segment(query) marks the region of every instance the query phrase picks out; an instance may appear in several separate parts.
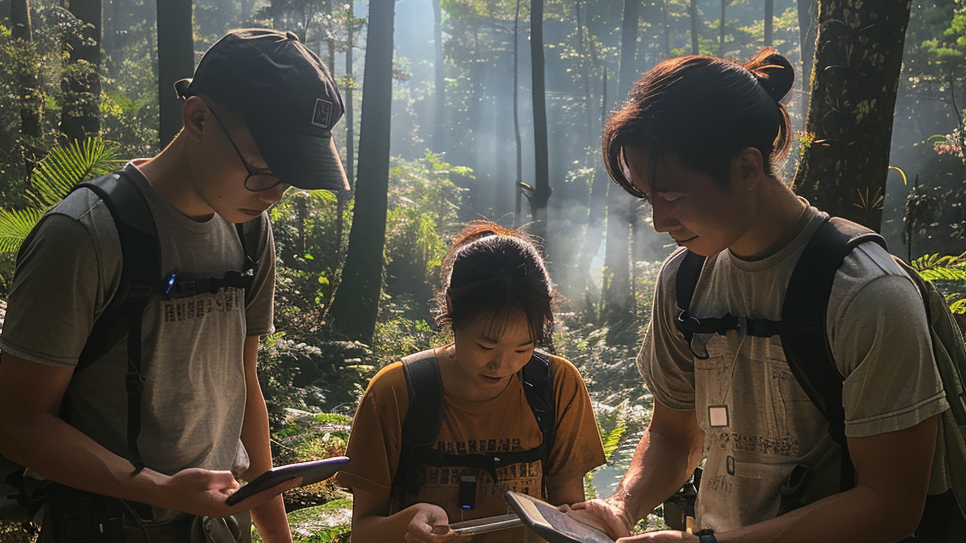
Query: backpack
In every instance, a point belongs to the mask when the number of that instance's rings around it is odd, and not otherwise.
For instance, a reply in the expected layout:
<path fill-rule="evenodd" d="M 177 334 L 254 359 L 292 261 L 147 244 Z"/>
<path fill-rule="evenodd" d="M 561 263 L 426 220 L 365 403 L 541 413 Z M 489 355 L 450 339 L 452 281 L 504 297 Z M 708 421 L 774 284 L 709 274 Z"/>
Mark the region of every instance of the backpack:
<path fill-rule="evenodd" d="M 117 230 L 120 243 L 122 267 L 117 290 L 106 308 L 94 324 L 78 360 L 75 373 L 85 370 L 115 347 L 127 334 L 128 372 L 125 378 L 127 397 L 127 447 L 137 471 L 144 467 L 137 444 L 141 429 L 141 398 L 144 387 L 141 353 L 141 332 L 142 314 L 150 298 L 155 295 L 184 296 L 231 287 L 250 290 L 257 256 L 255 250 L 263 234 L 260 218 L 235 226 L 247 258 L 244 271 L 230 271 L 222 278 L 179 282 L 175 273 L 163 278 L 160 241 L 151 211 L 136 184 L 122 171 L 77 184 L 73 190 L 85 188 L 95 193 L 108 208 Z M 45 503 L 50 481 L 0 455 L 0 520 L 31 522 Z M 60 412 L 62 418 L 69 420 L 70 406 L 65 396 Z"/>
<path fill-rule="evenodd" d="M 694 334 L 725 334 L 729 329 L 760 337 L 780 335 L 784 354 L 793 374 L 810 399 L 828 421 L 830 437 L 842 447 L 840 491 L 848 490 L 855 485 L 855 473 L 848 454 L 842 399 L 844 378 L 833 361 L 826 326 L 826 312 L 835 274 L 847 255 L 859 244 L 872 241 L 886 248 L 884 239 L 872 230 L 841 218 L 830 218 L 822 224 L 808 243 L 791 275 L 782 307 L 781 321 L 737 317 L 730 314 L 716 318 L 695 319 L 688 311 L 705 258 L 690 252 L 685 255 L 677 274 L 676 294 L 678 309 L 675 325 L 690 344 Z M 962 333 L 939 290 L 931 282 L 923 280 L 908 264 L 893 255 L 895 260 L 917 287 L 922 297 L 929 325 L 933 352 L 950 409 L 940 415 L 939 425 L 945 439 L 947 471 L 959 512 L 966 517 L 966 407 L 966 347 Z M 805 489 L 794 490 L 803 495 Z"/>
<path fill-rule="evenodd" d="M 403 358 L 403 368 L 407 386 L 409 406 L 402 425 L 400 459 L 393 482 L 393 501 L 401 500 L 402 507 L 408 506 L 415 499 L 424 483 L 427 467 L 462 467 L 483 470 L 489 473 L 493 481 L 497 480 L 496 468 L 503 466 L 539 460 L 546 466 L 555 436 L 555 404 L 550 361 L 546 354 L 535 351 L 523 369 L 522 380 L 526 399 L 543 437 L 540 447 L 525 451 L 503 452 L 495 454 L 448 454 L 436 448 L 443 415 L 443 387 L 437 360 L 432 350 Z M 472 510 L 475 494 L 475 481 L 462 476 L 459 491 L 460 508 Z"/>

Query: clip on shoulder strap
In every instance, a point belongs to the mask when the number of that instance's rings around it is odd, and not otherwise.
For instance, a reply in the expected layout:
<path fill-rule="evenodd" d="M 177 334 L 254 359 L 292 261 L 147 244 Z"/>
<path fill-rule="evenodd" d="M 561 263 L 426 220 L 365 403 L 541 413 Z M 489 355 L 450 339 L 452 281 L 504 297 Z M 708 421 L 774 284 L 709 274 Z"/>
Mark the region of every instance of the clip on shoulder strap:
<path fill-rule="evenodd" d="M 855 223 L 839 218 L 832 218 L 821 225 L 807 245 L 791 275 L 782 308 L 782 346 L 791 371 L 812 402 L 830 423 L 829 434 L 842 448 L 841 488 L 845 490 L 854 486 L 854 469 L 849 458 L 844 427 L 845 415 L 842 400 L 844 378 L 834 362 L 827 334 L 827 314 L 829 299 L 835 274 L 848 254 L 861 243 L 874 241 L 885 247 L 884 239 L 876 233 Z"/>
<path fill-rule="evenodd" d="M 100 317 L 95 323 L 80 356 L 76 372 L 85 369 L 117 345 L 123 336 L 127 335 L 127 350 L 128 370 L 125 380 L 128 402 L 127 425 L 128 451 L 135 459 L 137 469 L 143 468 L 137 442 L 141 428 L 141 398 L 144 386 L 141 350 L 141 323 L 144 309 L 160 283 L 161 257 L 158 235 L 150 209 L 136 185 L 121 172 L 120 175 L 111 175 L 78 184 L 75 188 L 86 188 L 98 195 L 110 211 L 118 233 L 122 256 L 122 269 L 118 289 Z"/>

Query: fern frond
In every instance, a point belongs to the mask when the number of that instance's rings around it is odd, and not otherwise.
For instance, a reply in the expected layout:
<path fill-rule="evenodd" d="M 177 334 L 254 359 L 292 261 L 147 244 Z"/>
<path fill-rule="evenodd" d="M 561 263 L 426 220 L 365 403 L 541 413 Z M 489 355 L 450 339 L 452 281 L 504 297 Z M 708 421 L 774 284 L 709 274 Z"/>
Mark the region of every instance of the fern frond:
<path fill-rule="evenodd" d="M 921 257 L 912 261 L 911 265 L 923 279 L 933 281 L 938 280 L 963 283 L 966 283 L 966 259 L 961 255 L 949 255 L 929 254 Z"/>
<path fill-rule="evenodd" d="M 625 419 L 621 417 L 617 421 L 614 428 L 607 432 L 605 437 L 603 439 L 603 447 L 605 458 L 610 458 L 612 454 L 616 451 L 625 432 L 627 427 Z"/>
<path fill-rule="evenodd" d="M 38 165 L 31 177 L 32 191 L 28 191 L 28 195 L 38 207 L 47 208 L 57 203 L 64 198 L 77 183 L 110 172 L 117 164 L 115 147 L 107 145 L 103 139 L 95 137 L 73 142 L 69 145 L 54 148 Z"/>
<path fill-rule="evenodd" d="M 0 209 L 0 253 L 16 253 L 32 229 L 42 217 L 44 210 L 35 208 L 29 208 L 21 210 L 6 210 Z"/>

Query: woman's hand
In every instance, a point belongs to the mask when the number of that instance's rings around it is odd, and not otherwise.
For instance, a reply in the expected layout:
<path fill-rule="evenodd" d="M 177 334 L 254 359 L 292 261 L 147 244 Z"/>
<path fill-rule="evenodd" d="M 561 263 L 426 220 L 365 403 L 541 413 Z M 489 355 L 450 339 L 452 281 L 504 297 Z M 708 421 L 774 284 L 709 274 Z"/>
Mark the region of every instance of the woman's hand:
<path fill-rule="evenodd" d="M 633 520 L 629 518 L 622 506 L 623 502 L 613 501 L 609 499 L 596 499 L 587 501 L 575 503 L 566 514 L 576 520 L 599 529 L 615 540 L 619 538 L 628 536 L 633 526 Z"/>
<path fill-rule="evenodd" d="M 429 503 L 421 503 L 411 506 L 417 509 L 409 525 L 405 538 L 406 543 L 448 543 L 467 540 L 467 537 L 455 533 L 449 526 L 448 516 L 443 508 Z"/>

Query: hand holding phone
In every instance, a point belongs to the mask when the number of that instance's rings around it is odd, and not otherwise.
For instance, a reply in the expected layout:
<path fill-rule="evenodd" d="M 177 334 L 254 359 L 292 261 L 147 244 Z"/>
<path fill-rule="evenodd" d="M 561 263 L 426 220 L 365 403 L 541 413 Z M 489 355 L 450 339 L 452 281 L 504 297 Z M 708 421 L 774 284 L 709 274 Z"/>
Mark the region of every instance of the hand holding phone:
<path fill-rule="evenodd" d="M 333 476 L 343 465 L 349 461 L 348 457 L 341 456 L 315 461 L 287 465 L 274 468 L 265 472 L 238 490 L 227 498 L 226 504 L 230 506 L 234 505 L 249 497 L 271 488 L 285 481 L 298 477 L 302 477 L 302 482 L 300 486 L 304 486 L 316 483 Z"/>

